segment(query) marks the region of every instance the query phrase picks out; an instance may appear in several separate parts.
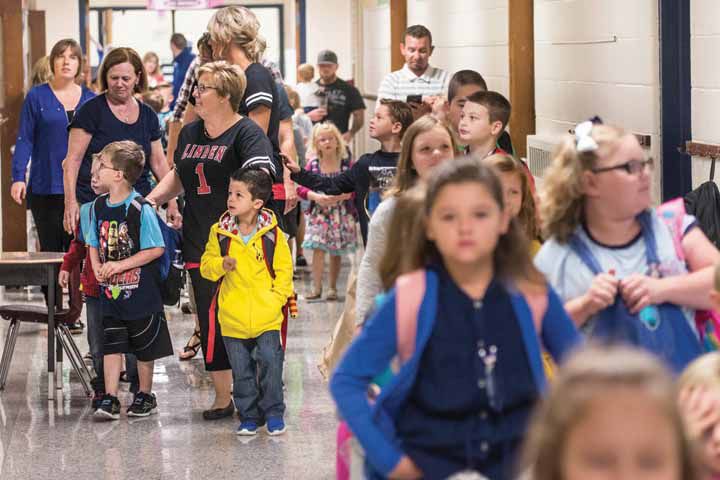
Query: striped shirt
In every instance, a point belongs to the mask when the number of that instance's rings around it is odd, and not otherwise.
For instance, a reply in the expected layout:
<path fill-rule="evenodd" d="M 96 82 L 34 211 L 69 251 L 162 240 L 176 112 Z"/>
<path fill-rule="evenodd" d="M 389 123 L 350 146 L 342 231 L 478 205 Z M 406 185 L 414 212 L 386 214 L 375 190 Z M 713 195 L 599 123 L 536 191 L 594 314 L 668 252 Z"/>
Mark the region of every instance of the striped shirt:
<path fill-rule="evenodd" d="M 424 73 L 420 76 L 415 75 L 405 63 L 402 69 L 387 74 L 381 83 L 377 95 L 378 99 L 389 99 L 406 101 L 408 95 L 420 95 L 425 96 L 446 95 L 448 88 L 448 75 L 446 71 L 435 67 L 429 66 Z"/>

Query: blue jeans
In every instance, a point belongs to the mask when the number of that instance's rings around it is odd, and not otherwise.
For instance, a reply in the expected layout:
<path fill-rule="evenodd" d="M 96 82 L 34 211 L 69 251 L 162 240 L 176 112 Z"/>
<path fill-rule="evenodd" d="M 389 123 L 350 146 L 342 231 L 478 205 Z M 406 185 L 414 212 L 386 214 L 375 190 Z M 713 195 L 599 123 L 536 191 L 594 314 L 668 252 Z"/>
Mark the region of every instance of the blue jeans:
<path fill-rule="evenodd" d="M 285 409 L 282 379 L 283 358 L 284 354 L 280 344 L 280 331 L 269 331 L 253 339 L 240 339 L 229 337 L 223 337 L 233 374 L 233 397 L 235 406 L 242 421 L 254 421 L 260 425 L 269 417 L 283 416 Z"/>

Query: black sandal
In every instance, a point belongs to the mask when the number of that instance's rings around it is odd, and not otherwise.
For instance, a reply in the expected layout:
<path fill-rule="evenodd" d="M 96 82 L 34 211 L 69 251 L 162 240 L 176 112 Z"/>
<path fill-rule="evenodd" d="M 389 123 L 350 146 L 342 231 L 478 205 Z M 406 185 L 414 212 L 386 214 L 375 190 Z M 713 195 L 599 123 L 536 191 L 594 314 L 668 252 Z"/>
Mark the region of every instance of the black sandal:
<path fill-rule="evenodd" d="M 197 354 L 201 346 L 200 336 L 201 332 L 199 330 L 195 330 L 180 354 L 179 353 L 179 358 L 181 361 L 185 361 L 193 359 Z M 191 345 L 193 338 L 197 338 L 198 342 L 194 345 Z M 186 354 L 192 351 L 192 355 L 188 356 L 183 356 L 181 355 Z"/>

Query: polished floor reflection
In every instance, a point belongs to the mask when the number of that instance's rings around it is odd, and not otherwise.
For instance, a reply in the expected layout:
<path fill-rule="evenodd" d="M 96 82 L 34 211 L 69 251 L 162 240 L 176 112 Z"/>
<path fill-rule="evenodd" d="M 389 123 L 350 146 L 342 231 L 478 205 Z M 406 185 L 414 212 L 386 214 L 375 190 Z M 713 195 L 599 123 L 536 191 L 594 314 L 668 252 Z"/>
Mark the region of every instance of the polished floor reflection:
<path fill-rule="evenodd" d="M 252 438 L 235 436 L 236 418 L 212 422 L 203 421 L 201 411 L 211 403 L 211 387 L 200 358 L 186 362 L 170 357 L 156 363 L 154 379 L 160 414 L 130 421 L 123 412 L 120 422 L 93 422 L 89 402 L 67 361 L 64 366 L 64 385 L 58 402 L 47 402 L 46 327 L 22 324 L 5 391 L 0 392 L 0 479 L 160 479 L 249 478 L 276 479 L 334 479 L 336 414 L 325 383 L 316 367 L 320 353 L 342 308 L 342 302 L 307 303 L 300 301 L 300 318 L 290 321 L 285 377 L 288 431 L 285 435 L 271 438 L 263 432 Z M 193 330 L 192 318 L 173 308 L 167 310 L 175 348 L 180 349 Z M 7 293 L 0 303 L 42 300 L 39 294 Z M 310 291 L 310 276 L 306 271 L 296 283 L 300 294 Z M 88 349 L 84 335 L 75 335 L 75 339 L 84 354 Z M 120 398 L 124 406 L 132 399 L 124 383 Z M 8 322 L 1 321 L 0 332 L 3 341 Z M 344 265 L 341 279 L 346 279 L 349 266 Z M 342 282 L 339 291 L 345 290 Z"/>

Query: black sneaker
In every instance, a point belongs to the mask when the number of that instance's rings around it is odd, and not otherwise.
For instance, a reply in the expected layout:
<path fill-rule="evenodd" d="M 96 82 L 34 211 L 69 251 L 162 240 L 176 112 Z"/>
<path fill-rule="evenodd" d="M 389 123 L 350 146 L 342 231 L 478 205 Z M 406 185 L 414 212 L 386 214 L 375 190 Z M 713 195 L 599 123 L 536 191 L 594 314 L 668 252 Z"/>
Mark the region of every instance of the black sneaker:
<path fill-rule="evenodd" d="M 75 335 L 80 334 L 83 332 L 84 328 L 84 324 L 80 320 L 76 321 L 77 322 L 67 324 L 67 326 L 71 334 Z"/>
<path fill-rule="evenodd" d="M 128 417 L 146 417 L 157 412 L 157 404 L 156 397 L 153 393 L 147 394 L 139 391 L 135 396 L 133 402 L 129 408 L 128 406 L 127 413 Z"/>
<path fill-rule="evenodd" d="M 92 398 L 92 406 L 93 410 L 97 410 L 100 406 L 103 399 L 105 395 L 105 391 L 103 390 L 95 390 L 94 394 Z"/>
<path fill-rule="evenodd" d="M 307 261 L 303 255 L 298 255 L 296 259 L 296 266 L 299 267 L 307 267 L 308 265 Z"/>
<path fill-rule="evenodd" d="M 102 398 L 98 407 L 95 411 L 93 415 L 96 419 L 113 420 L 118 420 L 120 416 L 120 403 L 117 397 L 110 394 L 105 394 Z"/>

